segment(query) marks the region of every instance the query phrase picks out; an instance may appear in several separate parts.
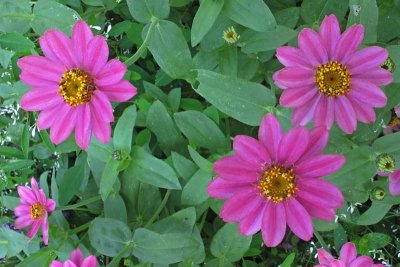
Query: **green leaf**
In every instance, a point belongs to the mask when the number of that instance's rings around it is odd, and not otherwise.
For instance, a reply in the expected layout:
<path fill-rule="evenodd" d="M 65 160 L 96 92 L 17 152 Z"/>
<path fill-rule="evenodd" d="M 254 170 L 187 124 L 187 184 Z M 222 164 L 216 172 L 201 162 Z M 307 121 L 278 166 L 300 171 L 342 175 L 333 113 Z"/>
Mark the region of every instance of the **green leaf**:
<path fill-rule="evenodd" d="M 105 166 L 101 177 L 100 184 L 100 193 L 103 200 L 103 201 L 106 200 L 113 188 L 114 184 L 116 181 L 118 177 L 118 172 L 119 174 L 118 168 L 120 164 L 120 161 L 114 159 L 114 158 L 110 157 Z"/>
<path fill-rule="evenodd" d="M 276 26 L 276 22 L 274 17 L 270 10 L 263 0 L 230 0 L 225 2 L 222 12 L 228 17 L 234 21 L 244 26 L 252 29 L 258 31 L 266 31 L 274 29 Z"/>
<path fill-rule="evenodd" d="M 200 204 L 208 199 L 207 186 L 211 181 L 214 174 L 211 172 L 200 169 L 193 175 L 185 186 L 182 191 L 181 200 L 182 205 L 190 205 L 194 206 Z"/>
<path fill-rule="evenodd" d="M 0 45 L 1 47 L 6 49 L 11 50 L 18 52 L 29 51 L 29 50 L 34 48 L 35 46 L 33 42 L 21 34 L 17 32 L 12 32 L 8 33 L 5 33 L 1 35 L 0 36 Z"/>
<path fill-rule="evenodd" d="M 371 225 L 376 224 L 381 221 L 390 209 L 391 209 L 392 205 L 380 202 L 381 201 L 373 201 L 370 207 L 360 216 L 356 222 L 359 225 Z"/>
<path fill-rule="evenodd" d="M 177 153 L 173 152 L 172 153 L 172 159 L 173 165 L 175 169 L 180 176 L 186 180 L 187 180 L 194 175 L 198 168 L 197 167 L 192 161 L 181 155 Z"/>
<path fill-rule="evenodd" d="M 349 6 L 350 10 L 349 17 L 347 23 L 347 28 L 354 24 L 363 24 L 365 31 L 365 36 L 364 43 L 375 43 L 377 39 L 378 12 L 378 8 L 376 0 L 349 0 Z M 355 6 L 357 8 L 355 11 Z"/>
<path fill-rule="evenodd" d="M 151 22 L 153 17 L 160 19 L 164 19 L 168 17 L 170 9 L 168 0 L 127 0 L 129 11 L 134 19 L 142 23 L 147 23 Z"/>
<path fill-rule="evenodd" d="M 56 256 L 55 251 L 48 249 L 43 249 L 40 251 L 30 255 L 21 262 L 18 264 L 14 266 L 17 267 L 23 267 L 42 266 L 49 266 L 52 261 L 53 260 L 54 260 Z"/>
<path fill-rule="evenodd" d="M 390 244 L 392 239 L 391 238 L 391 237 L 385 234 L 381 233 L 368 233 L 355 242 L 357 248 L 357 252 L 362 255 L 369 255 L 369 251 L 379 249 L 384 247 Z"/>
<path fill-rule="evenodd" d="M 128 172 L 142 182 L 150 184 L 161 188 L 172 189 L 181 189 L 179 181 L 174 171 L 168 164 L 161 160 L 151 155 L 147 151 L 140 147 L 135 147 L 132 162 L 127 169 Z"/>
<path fill-rule="evenodd" d="M 121 117 L 119 118 L 116 126 L 114 132 L 113 140 L 114 148 L 121 151 L 125 152 L 126 154 L 130 154 L 132 144 L 132 140 L 133 130 L 135 124 L 136 118 L 136 106 L 132 105 L 126 108 L 125 108 L 123 113 Z"/>
<path fill-rule="evenodd" d="M 211 242 L 210 249 L 213 256 L 220 258 L 225 258 L 231 262 L 237 261 L 241 259 L 249 248 L 253 236 L 245 236 L 240 234 L 238 228 L 237 224 L 227 223 L 215 234 Z"/>
<path fill-rule="evenodd" d="M 200 6 L 195 15 L 193 20 L 191 32 L 191 43 L 192 47 L 196 46 L 202 39 L 211 28 L 215 22 L 218 16 L 219 15 L 224 4 L 224 0 L 205 0 L 200 3 Z"/>
<path fill-rule="evenodd" d="M 74 195 L 79 189 L 83 181 L 84 175 L 84 166 L 82 165 L 78 165 L 70 168 L 65 171 L 64 174 L 59 177 L 59 196 L 58 200 L 60 205 L 65 205 L 71 200 Z"/>
<path fill-rule="evenodd" d="M 25 159 L 28 159 L 29 149 L 29 142 L 30 136 L 29 127 L 29 123 L 27 122 L 24 127 L 23 130 L 21 138 L 21 146 L 24 156 Z"/>
<path fill-rule="evenodd" d="M 381 4 L 379 7 L 378 33 L 378 41 L 383 42 L 388 42 L 396 37 L 400 36 L 400 11 L 398 7 L 393 6 L 393 1 L 391 4 L 388 0 L 385 4 Z"/>
<path fill-rule="evenodd" d="M 218 62 L 220 73 L 226 75 L 236 77 L 238 73 L 238 50 L 236 46 L 227 46 L 218 51 Z"/>
<path fill-rule="evenodd" d="M 12 57 L 14 56 L 15 52 L 6 50 L 0 48 L 0 64 L 3 68 L 7 69 L 10 63 Z"/>
<path fill-rule="evenodd" d="M 251 82 L 237 78 L 230 77 L 206 70 L 198 70 L 198 80 L 200 84 L 197 90 L 198 93 L 220 110 L 230 116 L 246 124 L 253 126 L 259 125 L 263 117 L 276 103 L 276 99 L 271 90 L 260 84 Z"/>
<path fill-rule="evenodd" d="M 193 73 L 190 72 L 194 69 L 194 66 L 188 46 L 181 30 L 177 25 L 169 21 L 161 20 L 156 25 L 153 33 L 151 34 L 148 47 L 154 58 L 160 67 L 171 77 L 177 79 L 183 79 L 192 80 Z M 142 36 L 145 37 L 149 28 L 149 24 L 143 30 Z"/>
<path fill-rule="evenodd" d="M 273 50 L 283 45 L 291 40 L 297 36 L 297 31 L 296 31 L 284 26 L 277 26 L 277 28 L 267 32 L 257 32 L 250 30 L 246 30 L 242 35 L 241 39 L 244 44 L 242 51 L 248 54 Z"/>
<path fill-rule="evenodd" d="M 400 151 L 400 132 L 392 134 L 383 136 L 375 140 L 372 146 L 373 150 L 378 153 L 395 153 L 399 151 Z"/>
<path fill-rule="evenodd" d="M 324 19 L 325 15 L 335 14 L 340 22 L 344 17 L 348 9 L 349 0 L 304 0 L 301 5 L 301 16 L 305 22 L 311 25 L 314 24 L 318 24 Z"/>
<path fill-rule="evenodd" d="M 31 24 L 34 31 L 38 34 L 42 35 L 46 30 L 55 28 L 64 32 L 70 35 L 72 27 L 75 23 L 76 19 L 80 18 L 79 14 L 74 10 L 70 8 L 55 1 L 47 0 L 39 0 L 34 6 L 33 12 L 34 18 Z"/>
<path fill-rule="evenodd" d="M 136 245 L 133 250 L 133 255 L 144 262 L 149 262 L 159 264 L 170 264 L 179 262 L 189 258 L 193 257 L 198 250 L 199 244 L 198 240 L 197 240 L 189 234 L 174 233 L 160 234 L 154 232 L 143 228 L 140 228 L 135 231 L 133 239 Z"/>
<path fill-rule="evenodd" d="M 143 81 L 143 83 L 146 93 L 156 99 L 161 101 L 164 105 L 168 105 L 169 101 L 168 102 L 168 97 L 161 89 L 154 85 L 146 81 Z"/>
<path fill-rule="evenodd" d="M 0 32 L 16 32 L 23 33 L 27 32 L 30 28 L 30 22 L 33 18 L 31 10 L 30 0 L 21 0 L 17 1 L 13 0 L 1 0 L 0 17 Z"/>
<path fill-rule="evenodd" d="M 24 155 L 23 152 L 15 148 L 3 146 L 0 146 L 0 155 L 8 157 L 14 157 L 20 159 L 24 159 Z"/>
<path fill-rule="evenodd" d="M 10 257 L 10 258 L 15 256 L 20 252 L 25 249 L 28 245 L 29 239 L 22 233 L 20 233 L 10 229 L 8 229 L 5 227 L 0 227 L 0 256 L 1 258 Z"/>
<path fill-rule="evenodd" d="M 274 14 L 276 20 L 278 25 L 286 26 L 287 27 L 293 29 L 297 24 L 299 20 L 300 16 L 300 8 L 298 7 L 288 7 L 290 8 L 283 9 L 275 13 Z"/>
<path fill-rule="evenodd" d="M 279 266 L 280 267 L 291 267 L 294 261 L 296 253 L 295 255 L 294 251 L 293 253 L 289 254 L 285 259 Z"/>
<path fill-rule="evenodd" d="M 102 218 L 98 217 L 93 220 L 90 226 L 88 232 L 91 245 L 100 253 L 107 256 L 113 257 L 117 255 L 126 246 L 130 244 L 132 239 L 132 235 L 131 231 L 128 226 L 124 223 L 120 221 L 108 218 Z M 124 256 L 128 256 L 130 252 L 128 251 Z"/>
<path fill-rule="evenodd" d="M 334 222 L 335 221 L 326 221 L 317 219 L 313 219 L 313 224 L 316 231 L 321 232 L 327 232 L 331 231 L 335 229 L 339 226 L 339 224 Z"/>
<path fill-rule="evenodd" d="M 337 228 L 334 231 L 334 243 L 335 247 L 339 248 L 347 242 L 348 238 L 345 230 L 343 226 L 339 224 Z"/>
<path fill-rule="evenodd" d="M 175 113 L 174 118 L 176 122 L 178 127 L 182 132 L 190 141 L 199 146 L 207 148 L 211 150 L 220 149 L 222 150 L 226 148 L 226 141 L 225 137 L 214 121 L 202 113 L 197 111 L 185 111 L 183 112 Z"/>
<path fill-rule="evenodd" d="M 1 169 L 6 172 L 15 170 L 19 170 L 31 167 L 35 162 L 32 160 L 11 160 L 6 163 L 0 164 L 0 169 Z"/>
<path fill-rule="evenodd" d="M 110 194 L 104 203 L 104 217 L 109 218 L 121 221 L 125 223 L 127 223 L 127 212 L 126 207 L 124 201 L 120 195 L 118 194 Z"/>
<path fill-rule="evenodd" d="M 149 230 L 156 232 L 160 234 L 173 233 L 185 233 L 192 234 L 193 230 L 196 220 L 196 213 L 195 208 L 191 207 L 189 208 L 183 209 L 177 212 L 172 215 L 161 220 L 153 224 L 149 228 Z"/>

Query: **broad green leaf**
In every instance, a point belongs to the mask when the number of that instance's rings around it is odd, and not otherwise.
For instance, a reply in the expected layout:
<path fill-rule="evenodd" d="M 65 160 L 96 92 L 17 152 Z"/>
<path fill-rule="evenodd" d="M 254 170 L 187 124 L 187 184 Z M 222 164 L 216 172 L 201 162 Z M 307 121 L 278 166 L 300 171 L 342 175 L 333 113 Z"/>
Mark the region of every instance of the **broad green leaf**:
<path fill-rule="evenodd" d="M 290 254 L 285 258 L 285 260 L 278 266 L 281 267 L 291 267 L 295 258 L 296 254 L 294 252 Z"/>
<path fill-rule="evenodd" d="M 214 174 L 211 172 L 200 169 L 193 175 L 185 186 L 182 191 L 181 200 L 182 205 L 186 205 L 191 206 L 198 205 L 207 200 L 208 199 L 207 190 L 207 186 L 211 181 Z"/>
<path fill-rule="evenodd" d="M 211 28 L 216 20 L 224 4 L 224 0 L 205 0 L 200 3 L 200 6 L 195 15 L 193 20 L 191 32 L 191 43 L 192 47 L 196 46 L 202 39 L 205 35 Z"/>
<path fill-rule="evenodd" d="M 168 17 L 170 9 L 168 0 L 127 0 L 127 4 L 129 9 L 129 11 L 134 19 L 141 23 L 147 23 L 151 22 L 153 17 L 160 19 L 164 19 Z"/>
<path fill-rule="evenodd" d="M 219 149 L 223 150 L 227 147 L 226 144 L 227 143 L 225 137 L 214 121 L 202 113 L 197 111 L 185 111 L 183 112 L 175 113 L 174 118 L 178 127 L 181 131 L 190 141 L 199 146 L 207 148 L 211 150 Z"/>
<path fill-rule="evenodd" d="M 170 5 L 174 7 L 182 7 L 188 4 L 194 0 L 170 0 Z"/>
<path fill-rule="evenodd" d="M 7 69 L 9 67 L 11 59 L 15 54 L 15 52 L 6 50 L 0 48 L 0 64 L 3 68 Z"/>
<path fill-rule="evenodd" d="M 153 156 L 147 152 L 144 148 L 136 147 L 132 158 L 132 162 L 127 169 L 127 171 L 139 180 L 146 183 L 162 188 L 171 189 L 181 189 L 179 181 L 174 171 L 168 164 L 161 160 Z"/>
<path fill-rule="evenodd" d="M 88 232 L 91 246 L 97 250 L 100 253 L 107 256 L 113 257 L 117 255 L 123 249 L 128 245 L 129 245 L 132 239 L 132 235 L 131 231 L 128 226 L 124 223 L 120 221 L 112 219 L 106 218 L 102 218 L 98 217 L 93 220 L 90 226 Z M 129 252 L 124 255 L 124 256 L 128 256 Z"/>
<path fill-rule="evenodd" d="M 373 201 L 370 207 L 359 217 L 357 221 L 356 220 L 357 225 L 371 225 L 376 224 L 381 221 L 390 209 L 391 209 L 392 205 L 380 202 L 381 201 Z"/>
<path fill-rule="evenodd" d="M 227 46 L 222 49 L 218 51 L 218 62 L 220 73 L 226 75 L 236 77 L 238 73 L 238 50 L 236 46 Z"/>
<path fill-rule="evenodd" d="M 324 19 L 325 15 L 335 14 L 340 22 L 343 19 L 348 9 L 349 0 L 303 0 L 301 6 L 301 16 L 305 22 L 311 25 L 318 24 Z"/>
<path fill-rule="evenodd" d="M 339 224 L 334 222 L 335 221 L 326 221 L 317 219 L 313 219 L 313 224 L 316 231 L 321 232 L 327 232 L 331 231 L 335 229 L 339 226 Z"/>
<path fill-rule="evenodd" d="M 14 266 L 17 267 L 23 267 L 42 266 L 49 266 L 52 261 L 53 260 L 54 260 L 56 256 L 55 251 L 48 249 L 45 248 L 40 251 L 30 255 L 21 262 L 18 264 Z"/>
<path fill-rule="evenodd" d="M 120 161 L 117 160 L 111 157 L 110 157 L 106 164 L 100 180 L 100 193 L 103 200 L 103 201 L 106 200 L 113 188 L 114 184 L 116 181 L 118 177 L 118 172 L 119 174 L 118 168 L 120 165 Z"/>
<path fill-rule="evenodd" d="M 187 180 L 191 177 L 192 177 L 198 168 L 192 161 L 183 156 L 177 153 L 173 152 L 172 153 L 172 159 L 174 167 L 177 172 L 183 179 Z"/>
<path fill-rule="evenodd" d="M 20 159 L 24 159 L 24 155 L 23 152 L 15 148 L 3 146 L 0 146 L 0 155 L 8 157 L 14 157 Z"/>
<path fill-rule="evenodd" d="M 198 80 L 200 83 L 197 92 L 221 111 L 246 124 L 253 126 L 259 125 L 263 117 L 276 103 L 276 99 L 271 90 L 260 84 L 251 82 L 237 78 L 230 77 L 206 70 L 198 70 Z"/>
<path fill-rule="evenodd" d="M 283 9 L 275 13 L 274 14 L 276 20 L 278 25 L 286 26 L 287 27 L 292 29 L 295 28 L 300 17 L 300 8 L 298 7 L 288 7 L 290 8 Z"/>
<path fill-rule="evenodd" d="M 124 109 L 122 116 L 118 120 L 117 124 L 114 131 L 113 140 L 114 148 L 122 151 L 129 155 L 131 150 L 132 142 L 133 129 L 135 124 L 136 118 L 136 106 L 132 105 Z"/>
<path fill-rule="evenodd" d="M 33 18 L 31 10 L 30 0 L 21 0 L 17 1 L 13 0 L 1 0 L 0 17 L 0 32 L 16 32 L 23 33 L 27 32 L 30 28 L 30 22 Z"/>
<path fill-rule="evenodd" d="M 136 245 L 133 250 L 133 255 L 141 260 L 141 261 L 159 264 L 169 264 L 176 263 L 195 256 L 195 254 L 201 244 L 190 234 L 173 233 L 161 234 L 156 233 L 143 228 L 140 228 L 135 231 L 133 239 Z"/>
<path fill-rule="evenodd" d="M 189 153 L 191 157 L 198 167 L 206 171 L 212 171 L 213 167 L 213 164 L 209 161 L 203 157 L 195 150 L 192 147 L 188 146 Z"/>
<path fill-rule="evenodd" d="M 339 224 L 337 228 L 334 231 L 334 243 L 335 247 L 339 248 L 347 242 L 348 238 L 345 230 L 343 226 Z"/>
<path fill-rule="evenodd" d="M 400 36 L 400 8 L 393 6 L 393 2 L 388 1 L 384 4 L 381 4 L 379 7 L 378 31 L 378 41 L 383 42 L 388 42 L 396 37 Z"/>
<path fill-rule="evenodd" d="M 383 136 L 375 140 L 372 146 L 373 150 L 377 153 L 395 153 L 399 151 L 400 151 L 400 132 L 388 135 Z"/>
<path fill-rule="evenodd" d="M 125 223 L 127 223 L 127 212 L 125 204 L 122 198 L 119 194 L 110 194 L 106 200 L 104 202 L 104 216 L 107 218 L 115 219 L 121 221 Z"/>
<path fill-rule="evenodd" d="M 171 77 L 177 79 L 181 79 L 192 80 L 194 65 L 188 46 L 181 30 L 177 25 L 169 21 L 161 20 L 156 25 L 153 32 L 150 37 L 148 47 L 154 58 L 160 67 Z M 142 35 L 143 39 L 149 29 L 149 25 L 143 29 L 143 33 Z"/>
<path fill-rule="evenodd" d="M 215 53 L 216 54 L 214 50 L 224 45 L 225 41 L 223 37 L 223 32 L 227 30 L 230 27 L 235 27 L 237 26 L 236 22 L 233 21 L 225 16 L 221 14 L 220 14 L 215 22 L 213 26 L 203 38 L 201 42 L 201 49 L 207 52 L 212 52 L 208 55 L 211 56 L 215 56 Z M 207 64 L 211 64 L 213 62 L 212 60 Z M 211 69 L 213 68 L 208 68 Z"/>
<path fill-rule="evenodd" d="M 381 233 L 368 233 L 355 242 L 357 248 L 357 252 L 362 255 L 369 255 L 370 251 L 382 248 L 390 244 L 392 239 L 391 238 L 391 237 L 385 234 Z"/>
<path fill-rule="evenodd" d="M 378 8 L 376 0 L 349 0 L 349 6 L 350 10 L 349 17 L 347 23 L 347 28 L 354 24 L 363 24 L 365 31 L 365 36 L 364 43 L 375 43 L 377 39 L 378 12 Z"/>
<path fill-rule="evenodd" d="M 71 33 L 72 26 L 75 24 L 76 20 L 80 18 L 79 14 L 74 10 L 70 8 L 55 1 L 49 0 L 39 0 L 34 6 L 33 12 L 34 18 L 31 24 L 34 31 L 38 34 L 42 35 L 46 30 L 55 28 L 69 34 Z"/>
<path fill-rule="evenodd" d="M 169 101 L 168 102 L 168 97 L 161 89 L 154 85 L 146 81 L 143 81 L 144 88 L 147 94 L 158 100 L 160 100 L 164 105 L 168 105 Z"/>
<path fill-rule="evenodd" d="M 11 160 L 6 163 L 4 163 L 0 164 L 0 169 L 1 169 L 6 172 L 15 170 L 19 170 L 31 167 L 35 162 L 32 160 Z"/>
<path fill-rule="evenodd" d="M 389 53 L 389 57 L 393 60 L 395 66 L 396 66 L 394 71 L 393 74 L 393 82 L 395 83 L 399 83 L 400 81 L 400 46 L 398 45 L 389 45 L 391 46 L 387 46 L 386 48 Z M 395 86 L 397 89 L 397 85 L 393 84 L 386 87 L 387 88 L 393 86 Z M 400 101 L 396 101 L 396 106 L 399 102 Z M 388 98 L 388 102 L 389 101 L 392 99 Z M 397 90 L 396 90 L 397 92 L 399 91 Z"/>
<path fill-rule="evenodd" d="M 214 236 L 211 242 L 210 249 L 213 256 L 220 258 L 225 258 L 231 262 L 234 262 L 240 260 L 249 248 L 253 236 L 245 236 L 240 234 L 238 228 L 237 224 L 227 223 L 220 229 L 217 232 Z"/>
<path fill-rule="evenodd" d="M 32 41 L 25 37 L 21 34 L 17 32 L 9 32 L 11 33 L 7 33 L 0 35 L 0 46 L 5 49 L 12 50 L 18 52 L 29 51 L 29 50 L 34 48 L 36 46 L 35 45 Z"/>
<path fill-rule="evenodd" d="M 225 2 L 222 11 L 225 15 L 234 21 L 244 26 L 252 29 L 258 31 L 266 31 L 274 29 L 276 26 L 276 22 L 274 17 L 270 10 L 263 0 L 230 0 Z"/>
<path fill-rule="evenodd" d="M 241 48 L 243 52 L 248 54 L 273 50 L 283 45 L 291 40 L 297 36 L 297 31 L 296 31 L 284 26 L 277 26 L 277 28 L 267 32 L 257 32 L 250 30 L 246 30 L 242 35 L 241 39 L 245 45 Z"/>
<path fill-rule="evenodd" d="M 0 257 L 2 258 L 9 257 L 13 257 L 15 256 L 24 249 L 28 246 L 29 238 L 27 238 L 24 234 L 7 228 L 3 226 L 4 227 L 0 227 Z"/>
<path fill-rule="evenodd" d="M 84 176 L 84 166 L 82 165 L 77 165 L 67 169 L 62 175 L 61 173 L 61 177 L 56 177 L 58 178 L 59 192 L 59 196 L 58 200 L 60 205 L 65 205 L 71 200 L 74 195 L 79 189 L 82 183 Z"/>
<path fill-rule="evenodd" d="M 195 208 L 191 207 L 189 208 L 183 209 L 177 212 L 172 215 L 161 220 L 153 224 L 149 228 L 149 230 L 156 232 L 160 234 L 173 233 L 185 233 L 192 234 L 193 230 L 196 220 L 196 213 Z"/>

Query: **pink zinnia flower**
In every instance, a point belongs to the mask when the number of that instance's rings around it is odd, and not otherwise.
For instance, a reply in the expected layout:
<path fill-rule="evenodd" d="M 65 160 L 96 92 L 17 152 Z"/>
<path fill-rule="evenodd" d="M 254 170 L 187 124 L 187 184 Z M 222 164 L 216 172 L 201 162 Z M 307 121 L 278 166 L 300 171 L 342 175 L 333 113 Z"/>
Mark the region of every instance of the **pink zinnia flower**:
<path fill-rule="evenodd" d="M 392 194 L 390 195 L 396 196 L 400 195 L 400 169 L 399 169 L 389 174 L 389 192 Z"/>
<path fill-rule="evenodd" d="M 323 127 L 314 128 L 310 133 L 305 127 L 297 127 L 284 134 L 278 121 L 273 115 L 267 114 L 260 125 L 258 136 L 259 140 L 244 135 L 236 136 L 233 142 L 234 155 L 224 157 L 215 162 L 214 171 L 218 176 L 208 185 L 208 193 L 212 198 L 227 199 L 220 212 L 222 219 L 227 222 L 239 222 L 239 232 L 245 235 L 253 235 L 261 229 L 264 242 L 268 246 L 277 246 L 283 240 L 286 230 L 286 225 L 300 238 L 304 240 L 310 240 L 313 234 L 313 225 L 311 216 L 324 220 L 334 220 L 335 210 L 343 205 L 343 195 L 335 185 L 319 178 L 333 173 L 340 169 L 345 162 L 345 158 L 340 155 L 320 155 L 328 141 L 328 131 Z"/>
<path fill-rule="evenodd" d="M 97 261 L 95 256 L 91 255 L 85 258 L 83 254 L 79 248 L 77 248 L 71 253 L 70 257 L 71 258 L 63 263 L 59 261 L 55 260 L 50 264 L 50 267 L 96 267 L 98 266 Z"/>
<path fill-rule="evenodd" d="M 387 100 L 385 93 L 378 87 L 392 83 L 392 74 L 380 66 L 389 55 L 386 49 L 376 46 L 372 46 L 356 51 L 364 39 L 364 26 L 358 24 L 351 26 L 341 35 L 338 20 L 333 14 L 325 17 L 320 27 L 319 33 L 307 28 L 301 31 L 298 38 L 299 48 L 286 46 L 278 48 L 276 55 L 279 60 L 285 67 L 274 74 L 273 78 L 277 86 L 284 89 L 279 102 L 282 106 L 294 108 L 292 123 L 296 125 L 305 125 L 313 119 L 315 125 L 323 125 L 330 129 L 335 120 L 343 131 L 350 134 L 356 130 L 357 120 L 366 123 L 375 122 L 376 116 L 373 107 L 385 107 Z"/>
<path fill-rule="evenodd" d="M 334 259 L 332 255 L 328 252 L 323 249 L 319 249 L 318 252 L 319 265 L 315 265 L 314 267 L 383 267 L 386 265 L 380 264 L 374 264 L 372 259 L 367 256 L 361 256 L 357 257 L 357 253 L 356 248 L 354 244 L 349 242 L 342 246 L 340 253 L 340 259 Z"/>
<path fill-rule="evenodd" d="M 18 186 L 17 190 L 20 197 L 21 205 L 17 206 L 14 210 L 14 212 L 17 217 L 15 224 L 15 229 L 22 229 L 29 226 L 31 227 L 26 235 L 30 238 L 33 238 L 36 234 L 41 226 L 42 228 L 43 241 L 46 246 L 48 243 L 48 212 L 51 212 L 55 210 L 56 204 L 52 199 L 47 199 L 43 190 L 39 188 L 40 187 L 33 176 L 31 179 L 31 189 L 25 186 Z"/>
<path fill-rule="evenodd" d="M 87 150 L 93 132 L 98 140 L 104 143 L 109 142 L 111 131 L 110 123 L 114 120 L 112 107 L 110 101 L 127 101 L 136 94 L 136 88 L 123 78 L 127 69 L 123 63 L 115 59 L 108 61 L 109 52 L 107 43 L 103 36 L 94 36 L 85 21 L 77 21 L 72 30 L 72 39 L 68 38 L 64 33 L 54 29 L 46 32 L 40 39 L 40 45 L 45 56 L 32 55 L 24 57 L 18 60 L 18 65 L 22 71 L 20 79 L 34 89 L 22 96 L 21 103 L 22 108 L 28 111 L 41 111 L 38 118 L 38 126 L 40 130 L 50 128 L 50 138 L 56 144 L 63 142 L 75 128 L 75 138 L 78 146 Z"/>

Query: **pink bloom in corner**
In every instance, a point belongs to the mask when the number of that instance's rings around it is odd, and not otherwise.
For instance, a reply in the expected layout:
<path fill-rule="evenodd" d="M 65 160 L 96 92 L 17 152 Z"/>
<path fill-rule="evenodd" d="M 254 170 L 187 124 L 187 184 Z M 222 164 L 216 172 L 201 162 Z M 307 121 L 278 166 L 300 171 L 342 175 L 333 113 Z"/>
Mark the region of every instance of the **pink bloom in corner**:
<path fill-rule="evenodd" d="M 40 130 L 50 128 L 50 139 L 56 144 L 63 142 L 75 130 L 75 139 L 78 146 L 84 150 L 88 147 L 92 134 L 100 141 L 106 144 L 109 140 L 111 133 L 110 123 L 114 120 L 112 107 L 110 101 L 124 102 L 136 95 L 136 88 L 123 78 L 127 69 L 123 63 L 115 59 L 108 61 L 109 51 L 107 43 L 103 36 L 94 36 L 85 21 L 77 21 L 72 30 L 72 35 L 71 39 L 62 32 L 54 29 L 46 32 L 40 39 L 40 45 L 45 56 L 32 55 L 24 57 L 18 60 L 18 65 L 22 71 L 19 79 L 33 88 L 22 97 L 21 105 L 24 110 L 31 111 L 40 111 L 37 123 Z"/>
<path fill-rule="evenodd" d="M 25 186 L 18 186 L 17 190 L 20 197 L 21 205 L 17 206 L 14 210 L 14 212 L 17 217 L 15 224 L 15 229 L 22 229 L 26 227 L 31 226 L 27 234 L 28 238 L 33 238 L 36 234 L 41 226 L 42 228 L 43 241 L 46 246 L 48 243 L 48 212 L 51 212 L 55 210 L 56 204 L 52 199 L 46 199 L 44 191 L 40 188 L 33 176 L 31 179 L 31 189 Z"/>
<path fill-rule="evenodd" d="M 91 255 L 85 258 L 83 254 L 79 248 L 77 248 L 71 253 L 70 257 L 71 258 L 63 263 L 59 261 L 54 260 L 50 265 L 50 267 L 96 267 L 98 266 L 97 261 L 95 256 Z"/>
<path fill-rule="evenodd" d="M 349 242 L 342 246 L 340 253 L 340 259 L 334 259 L 332 255 L 328 252 L 323 249 L 319 249 L 318 252 L 319 265 L 315 265 L 314 267 L 386 267 L 382 264 L 374 264 L 372 258 L 365 256 L 361 256 L 357 257 L 357 253 L 356 248 L 354 244 Z"/>
<path fill-rule="evenodd" d="M 376 46 L 371 46 L 357 51 L 364 38 L 364 26 L 356 23 L 341 34 L 339 24 L 335 15 L 325 16 L 318 33 L 308 28 L 301 30 L 298 39 L 299 48 L 286 46 L 278 48 L 276 55 L 278 59 L 285 67 L 274 74 L 273 78 L 277 86 L 284 89 L 280 99 L 280 104 L 286 107 L 294 108 L 292 122 L 296 125 L 305 125 L 313 119 L 316 126 L 323 125 L 330 129 L 335 121 L 343 131 L 350 134 L 356 130 L 357 120 L 366 123 L 370 123 L 376 121 L 376 115 L 373 108 L 386 106 L 387 98 L 379 86 L 390 84 L 393 80 L 390 72 L 380 66 L 389 57 L 386 49 Z"/>
<path fill-rule="evenodd" d="M 400 195 L 400 169 L 398 169 L 388 175 L 389 177 L 389 192 L 394 196 Z"/>
<path fill-rule="evenodd" d="M 226 200 L 221 210 L 220 215 L 225 222 L 238 222 L 240 234 L 253 235 L 261 229 L 264 242 L 267 246 L 273 247 L 281 243 L 285 235 L 287 224 L 293 233 L 303 240 L 310 240 L 313 235 L 313 225 L 311 216 L 324 220 L 333 220 L 335 216 L 335 210 L 343 205 L 343 196 L 341 192 L 335 185 L 320 178 L 332 174 L 341 168 L 345 161 L 343 155 L 321 155 L 328 141 L 328 132 L 325 127 L 318 127 L 309 132 L 305 127 L 297 127 L 283 134 L 279 121 L 273 115 L 269 114 L 264 117 L 259 129 L 258 140 L 248 136 L 236 136 L 233 142 L 234 155 L 224 157 L 215 162 L 214 171 L 218 176 L 208 186 L 208 194 L 212 197 Z"/>

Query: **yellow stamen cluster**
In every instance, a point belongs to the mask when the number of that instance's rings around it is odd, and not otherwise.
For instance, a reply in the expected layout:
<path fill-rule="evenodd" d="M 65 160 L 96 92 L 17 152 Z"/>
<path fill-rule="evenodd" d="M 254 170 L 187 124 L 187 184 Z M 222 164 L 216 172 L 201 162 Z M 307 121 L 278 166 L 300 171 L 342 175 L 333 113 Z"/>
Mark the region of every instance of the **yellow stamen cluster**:
<path fill-rule="evenodd" d="M 271 165 L 264 171 L 259 182 L 258 187 L 265 196 L 270 200 L 276 203 L 281 202 L 287 198 L 294 195 L 298 188 L 295 183 L 296 178 L 294 172 L 292 168 L 286 168 L 282 166 L 278 165 Z"/>
<path fill-rule="evenodd" d="M 238 35 L 234 27 L 230 27 L 225 31 L 223 33 L 223 38 L 227 43 L 232 44 L 236 43 L 240 38 L 240 35 Z"/>
<path fill-rule="evenodd" d="M 319 93 L 324 94 L 328 96 L 335 97 L 341 95 L 347 95 L 350 90 L 350 79 L 351 75 L 346 67 L 336 61 L 331 61 L 327 63 L 318 66 L 315 78 L 315 82 L 317 83 Z"/>
<path fill-rule="evenodd" d="M 397 126 L 400 120 L 396 115 L 395 117 L 393 117 L 389 123 L 389 126 L 393 127 Z"/>
<path fill-rule="evenodd" d="M 44 215 L 46 211 L 44 205 L 41 203 L 40 202 L 33 204 L 30 208 L 30 214 L 31 218 L 35 220 L 35 219 L 39 219 L 43 218 Z"/>
<path fill-rule="evenodd" d="M 93 79 L 90 75 L 83 70 L 79 68 L 68 70 L 63 74 L 59 87 L 58 93 L 62 95 L 66 103 L 71 106 L 77 106 L 81 104 L 89 102 L 95 90 L 95 87 Z"/>

